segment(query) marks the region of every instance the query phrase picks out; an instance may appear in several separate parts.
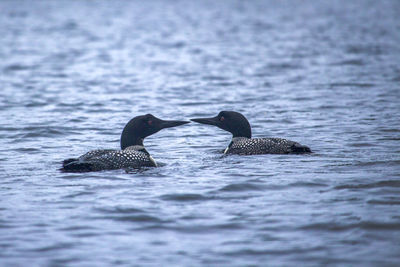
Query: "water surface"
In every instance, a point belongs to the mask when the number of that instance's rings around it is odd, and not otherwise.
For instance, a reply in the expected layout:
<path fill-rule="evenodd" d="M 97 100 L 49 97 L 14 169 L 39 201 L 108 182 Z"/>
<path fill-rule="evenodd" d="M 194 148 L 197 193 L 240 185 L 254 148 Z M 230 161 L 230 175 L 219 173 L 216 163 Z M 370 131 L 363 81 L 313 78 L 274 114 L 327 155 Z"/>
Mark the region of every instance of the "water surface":
<path fill-rule="evenodd" d="M 0 264 L 5 266 L 122 265 L 228 266 L 261 265 L 396 265 L 400 260 L 400 63 L 400 1 L 217 1 L 1 1 L 0 6 L 0 227 Z M 184 119 L 215 115 L 221 110 L 235 110 L 243 113 L 251 123 L 254 137 L 284 137 L 310 146 L 315 153 L 308 155 L 221 156 L 221 152 L 229 144 L 230 135 L 217 128 L 192 123 L 178 128 L 164 130 L 146 139 L 144 145 L 162 167 L 130 172 L 119 170 L 80 174 L 58 172 L 62 160 L 99 148 L 118 148 L 120 135 L 125 123 L 135 116 L 150 113 L 165 119 Z"/>

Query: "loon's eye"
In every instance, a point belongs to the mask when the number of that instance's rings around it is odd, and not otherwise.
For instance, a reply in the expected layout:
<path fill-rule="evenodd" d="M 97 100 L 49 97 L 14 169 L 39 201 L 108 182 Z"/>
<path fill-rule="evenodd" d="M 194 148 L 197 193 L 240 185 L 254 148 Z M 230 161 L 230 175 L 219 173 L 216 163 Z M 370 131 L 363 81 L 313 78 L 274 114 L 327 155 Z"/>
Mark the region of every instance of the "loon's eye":
<path fill-rule="evenodd" d="M 151 120 L 149 120 L 148 123 L 148 125 L 152 125 L 153 121 Z"/>
<path fill-rule="evenodd" d="M 220 117 L 220 121 L 224 121 L 225 118 L 222 116 Z"/>

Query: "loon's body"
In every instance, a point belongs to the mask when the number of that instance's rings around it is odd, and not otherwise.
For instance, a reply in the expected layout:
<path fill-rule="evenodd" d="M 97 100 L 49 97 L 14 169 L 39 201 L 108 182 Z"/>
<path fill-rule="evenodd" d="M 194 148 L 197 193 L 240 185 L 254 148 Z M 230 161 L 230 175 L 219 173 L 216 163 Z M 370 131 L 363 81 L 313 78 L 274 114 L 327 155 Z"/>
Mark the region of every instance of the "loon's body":
<path fill-rule="evenodd" d="M 279 138 L 255 138 L 237 137 L 232 139 L 232 141 L 223 154 L 255 155 L 260 154 L 282 154 L 301 153 L 312 152 L 309 148 L 300 144 L 296 142 L 285 139 Z"/>
<path fill-rule="evenodd" d="M 104 170 L 123 169 L 131 168 L 152 167 L 157 167 L 157 164 L 143 146 L 131 146 L 121 150 L 111 150 L 113 149 L 96 150 L 88 152 L 76 159 L 71 159 L 63 161 L 63 171 L 75 172 L 98 171 Z"/>
<path fill-rule="evenodd" d="M 96 150 L 88 152 L 78 158 L 68 159 L 63 161 L 63 167 L 60 169 L 65 172 L 85 172 L 106 170 L 119 169 L 150 167 L 157 167 L 157 164 L 147 151 L 143 145 L 144 138 L 157 132 L 161 129 L 178 126 L 189 122 L 183 121 L 165 121 L 157 118 L 150 114 L 142 116 L 138 116 L 132 119 L 125 127 L 121 136 L 121 150 L 103 149 L 105 150 Z"/>
<path fill-rule="evenodd" d="M 232 133 L 233 137 L 228 147 L 225 149 L 224 154 L 252 155 L 263 154 L 294 154 L 311 153 L 311 149 L 308 147 L 300 144 L 296 142 L 280 138 L 251 138 L 251 128 L 247 119 L 240 113 L 232 111 L 221 111 L 216 117 L 208 118 L 201 118 L 193 119 L 191 120 L 199 123 L 213 125 Z"/>

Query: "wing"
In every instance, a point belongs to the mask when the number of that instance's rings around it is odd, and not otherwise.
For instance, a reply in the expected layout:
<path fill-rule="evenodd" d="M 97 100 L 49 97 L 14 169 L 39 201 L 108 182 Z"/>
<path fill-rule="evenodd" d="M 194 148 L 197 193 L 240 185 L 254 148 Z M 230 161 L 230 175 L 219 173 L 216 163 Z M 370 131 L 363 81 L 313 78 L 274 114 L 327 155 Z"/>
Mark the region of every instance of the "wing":
<path fill-rule="evenodd" d="M 108 153 L 105 153 L 97 157 L 96 157 L 95 161 L 105 167 L 102 168 L 109 169 L 129 168 L 152 167 L 156 167 L 155 163 L 148 154 L 138 151 L 128 151 L 112 151 Z"/>
<path fill-rule="evenodd" d="M 281 138 L 256 138 L 252 139 L 243 139 L 236 142 L 232 143 L 227 153 L 232 154 L 248 155 L 265 154 L 277 154 L 300 153 L 306 153 L 311 151 L 307 146 L 303 146 L 296 142 Z"/>
<path fill-rule="evenodd" d="M 284 154 L 291 153 L 291 147 L 297 143 L 286 139 L 278 138 L 261 138 L 259 139 L 262 146 L 262 151 L 265 151 L 265 153 L 276 154 Z"/>
<path fill-rule="evenodd" d="M 156 164 L 149 154 L 142 151 L 132 150 L 95 150 L 87 153 L 81 156 L 77 159 L 72 159 L 64 161 L 62 171 L 71 172 L 82 172 L 95 171 L 128 168 L 153 167 L 156 167 Z"/>
<path fill-rule="evenodd" d="M 79 157 L 78 160 L 82 161 L 86 161 L 97 158 L 110 153 L 117 152 L 118 152 L 118 150 L 108 149 L 103 149 L 101 150 L 96 150 L 90 151 Z"/>

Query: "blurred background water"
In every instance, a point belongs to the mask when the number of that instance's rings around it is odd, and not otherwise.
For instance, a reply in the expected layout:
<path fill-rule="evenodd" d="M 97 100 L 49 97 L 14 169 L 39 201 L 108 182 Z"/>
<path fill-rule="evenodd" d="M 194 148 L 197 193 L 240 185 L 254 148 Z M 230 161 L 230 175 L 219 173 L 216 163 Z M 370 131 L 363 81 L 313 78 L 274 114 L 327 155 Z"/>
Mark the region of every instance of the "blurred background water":
<path fill-rule="evenodd" d="M 0 260 L 1 266 L 122 265 L 178 265 L 185 266 L 208 265 L 357 265 L 393 266 L 399 263 L 400 257 L 400 1 L 31 1 L 4 1 L 0 2 Z M 133 172 L 119 170 L 79 174 L 59 173 L 60 161 L 99 148 L 119 148 L 119 138 L 124 125 L 134 116 L 150 113 L 164 119 L 188 119 L 194 117 L 215 115 L 221 110 L 235 110 L 243 113 L 253 125 L 253 137 L 284 137 L 309 146 L 316 152 L 311 155 L 222 156 L 221 152 L 230 142 L 229 134 L 219 129 L 194 123 L 160 132 L 145 140 L 146 147 L 161 167 Z"/>

